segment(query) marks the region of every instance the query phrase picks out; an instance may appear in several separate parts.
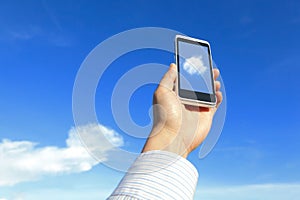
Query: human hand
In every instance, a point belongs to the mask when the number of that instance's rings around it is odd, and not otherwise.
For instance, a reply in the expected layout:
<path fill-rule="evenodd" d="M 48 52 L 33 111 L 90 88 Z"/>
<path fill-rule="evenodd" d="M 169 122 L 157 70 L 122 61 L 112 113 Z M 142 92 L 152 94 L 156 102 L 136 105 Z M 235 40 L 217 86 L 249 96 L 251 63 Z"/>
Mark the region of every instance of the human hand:
<path fill-rule="evenodd" d="M 220 90 L 221 85 L 219 81 L 216 80 L 220 73 L 218 69 L 213 69 L 217 102 L 216 107 L 211 108 L 207 108 L 188 105 L 183 104 L 179 99 L 174 90 L 174 86 L 177 76 L 176 64 L 171 64 L 169 69 L 162 79 L 153 97 L 153 109 L 154 121 L 152 130 L 148 139 L 144 147 L 143 152 L 154 150 L 164 150 L 172 152 L 186 158 L 188 154 L 201 144 L 207 136 L 210 130 L 214 114 L 222 101 L 222 94 Z"/>

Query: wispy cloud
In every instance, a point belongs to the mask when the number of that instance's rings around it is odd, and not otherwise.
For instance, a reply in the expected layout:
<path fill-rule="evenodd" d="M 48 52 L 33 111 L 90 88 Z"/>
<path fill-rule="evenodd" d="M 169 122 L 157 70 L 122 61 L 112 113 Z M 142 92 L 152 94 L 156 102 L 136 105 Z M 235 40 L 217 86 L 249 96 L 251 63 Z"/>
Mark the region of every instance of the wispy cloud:
<path fill-rule="evenodd" d="M 235 186 L 213 187 L 202 187 L 204 188 L 199 187 L 196 193 L 195 199 L 204 199 L 217 200 L 221 199 L 226 200 L 228 199 L 233 200 L 241 200 L 239 199 L 248 200 L 253 200 L 251 199 L 260 200 L 264 200 L 268 199 L 277 200 L 287 199 L 292 200 L 298 200 L 300 195 L 300 184 L 298 183 L 292 184 L 294 183 L 275 183 L 273 184 L 259 184 L 247 185 Z"/>
<path fill-rule="evenodd" d="M 17 194 L 8 194 L 3 196 L 0 200 L 42 200 L 52 200 L 56 199 L 60 200 L 64 199 L 65 200 L 80 200 L 84 199 L 93 200 L 106 199 L 112 192 L 116 185 L 110 185 L 105 188 L 99 188 L 99 185 L 91 186 L 89 184 L 88 188 L 85 184 L 83 187 L 79 181 L 78 183 L 81 187 L 73 187 L 69 188 L 61 187 L 52 188 L 54 187 L 46 188 L 40 188 L 32 187 L 26 188 L 26 192 L 21 195 Z"/>
<path fill-rule="evenodd" d="M 252 21 L 254 21 L 252 17 L 248 16 L 244 16 L 240 18 L 240 23 L 243 25 L 248 25 L 252 23 L 254 22 Z"/>
<path fill-rule="evenodd" d="M 18 42 L 27 42 L 32 44 L 33 45 L 37 44 L 32 42 L 37 42 L 40 44 L 45 45 L 49 45 L 59 47 L 69 47 L 73 45 L 75 40 L 74 39 L 71 34 L 53 32 L 44 30 L 37 27 L 33 27 L 35 28 L 14 29 L 12 29 L 0 30 L 0 42 L 3 43 L 7 43 L 11 45 L 15 45 L 20 43 Z"/>
<path fill-rule="evenodd" d="M 10 198 L 0 198 L 0 200 L 23 200 L 26 198 L 22 195 L 24 194 L 16 194 Z"/>
<path fill-rule="evenodd" d="M 34 37 L 34 34 L 27 32 L 22 32 L 10 31 L 10 36 L 11 34 L 12 39 L 21 40 L 28 40 Z"/>
<path fill-rule="evenodd" d="M 35 26 L 28 26 L 28 27 L 21 29 L 7 29 L 6 31 L 6 35 L 9 40 L 22 41 L 24 41 L 32 39 L 42 34 L 42 31 L 39 27 Z"/>
<path fill-rule="evenodd" d="M 64 32 L 60 31 L 46 30 L 49 29 L 42 26 L 32 25 L 28 25 L 30 26 L 22 27 L 22 26 L 15 28 L 17 27 L 6 27 L 1 30 L 0 31 L 0 42 L 8 43 L 13 44 L 18 44 L 18 42 L 29 42 L 32 44 L 36 44 L 32 42 L 38 42 L 42 44 L 45 44 L 53 46 L 62 47 L 68 47 L 74 44 L 74 38 L 71 34 Z"/>
<path fill-rule="evenodd" d="M 109 151 L 115 146 L 119 146 L 123 145 L 123 140 L 121 136 L 113 130 L 99 124 L 91 124 L 80 127 L 72 128 L 69 132 L 66 142 L 66 147 L 62 148 L 54 146 L 37 147 L 37 143 L 29 141 L 12 141 L 4 138 L 0 144 L 0 186 L 14 185 L 21 182 L 36 180 L 46 175 L 53 175 L 75 173 L 91 170 L 90 169 L 95 165 L 107 159 L 106 154 Z M 94 142 L 89 142 L 90 148 L 97 152 L 98 159 L 97 161 L 93 158 L 91 156 L 83 146 L 78 136 L 77 131 L 79 134 L 90 135 L 93 137 L 86 137 L 92 139 L 97 139 L 100 141 Z M 99 155 L 103 155 L 100 158 Z"/>
<path fill-rule="evenodd" d="M 195 74 L 199 74 L 201 75 L 205 73 L 208 68 L 204 63 L 202 59 L 202 56 L 193 56 L 184 60 L 186 61 L 183 64 L 183 69 L 188 73 L 191 75 Z"/>
<path fill-rule="evenodd" d="M 47 1 L 43 0 L 42 3 L 42 5 L 44 9 L 48 15 L 51 21 L 55 26 L 57 30 L 62 31 L 63 29 L 57 15 L 55 13 L 53 8 L 51 8 L 51 7 Z"/>

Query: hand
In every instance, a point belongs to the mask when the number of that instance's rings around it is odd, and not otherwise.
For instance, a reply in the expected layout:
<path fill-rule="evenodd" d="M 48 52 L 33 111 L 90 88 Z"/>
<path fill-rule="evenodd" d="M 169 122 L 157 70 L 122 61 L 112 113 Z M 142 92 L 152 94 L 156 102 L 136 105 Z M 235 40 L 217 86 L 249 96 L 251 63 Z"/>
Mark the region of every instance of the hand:
<path fill-rule="evenodd" d="M 152 130 L 148 139 L 144 147 L 143 152 L 154 150 L 164 150 L 172 152 L 187 158 L 188 154 L 201 144 L 209 133 L 214 115 L 218 107 L 222 101 L 222 94 L 220 90 L 221 85 L 219 81 L 216 80 L 220 73 L 218 69 L 213 69 L 217 102 L 216 107 L 210 108 L 199 107 L 195 106 L 185 105 L 180 101 L 174 90 L 174 86 L 177 76 L 176 64 L 171 64 L 169 69 L 162 79 L 157 89 L 154 94 L 153 101 L 153 109 L 154 121 Z"/>

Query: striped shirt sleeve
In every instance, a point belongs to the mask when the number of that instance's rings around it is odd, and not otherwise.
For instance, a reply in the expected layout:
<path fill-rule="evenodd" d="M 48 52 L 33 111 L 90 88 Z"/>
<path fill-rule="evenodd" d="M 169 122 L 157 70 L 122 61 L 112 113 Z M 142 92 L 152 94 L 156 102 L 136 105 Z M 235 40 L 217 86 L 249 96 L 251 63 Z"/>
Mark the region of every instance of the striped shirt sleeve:
<path fill-rule="evenodd" d="M 195 167 L 186 159 L 176 154 L 169 152 L 156 150 L 143 153 L 138 157 L 121 181 L 116 189 L 108 199 L 109 200 L 154 200 L 158 199 L 187 200 L 193 199 L 194 194 L 198 178 L 198 173 Z"/>

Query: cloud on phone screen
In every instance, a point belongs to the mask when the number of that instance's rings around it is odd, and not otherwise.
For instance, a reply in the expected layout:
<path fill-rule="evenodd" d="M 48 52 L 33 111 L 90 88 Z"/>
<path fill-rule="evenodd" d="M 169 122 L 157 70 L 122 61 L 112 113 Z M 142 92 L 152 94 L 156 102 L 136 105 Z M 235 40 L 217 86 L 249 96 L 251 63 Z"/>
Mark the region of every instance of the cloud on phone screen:
<path fill-rule="evenodd" d="M 183 69 L 188 73 L 191 75 L 197 74 L 202 75 L 206 72 L 208 67 L 206 66 L 205 65 L 202 59 L 202 56 L 192 56 L 192 57 L 185 59 L 184 63 L 183 64 Z"/>

